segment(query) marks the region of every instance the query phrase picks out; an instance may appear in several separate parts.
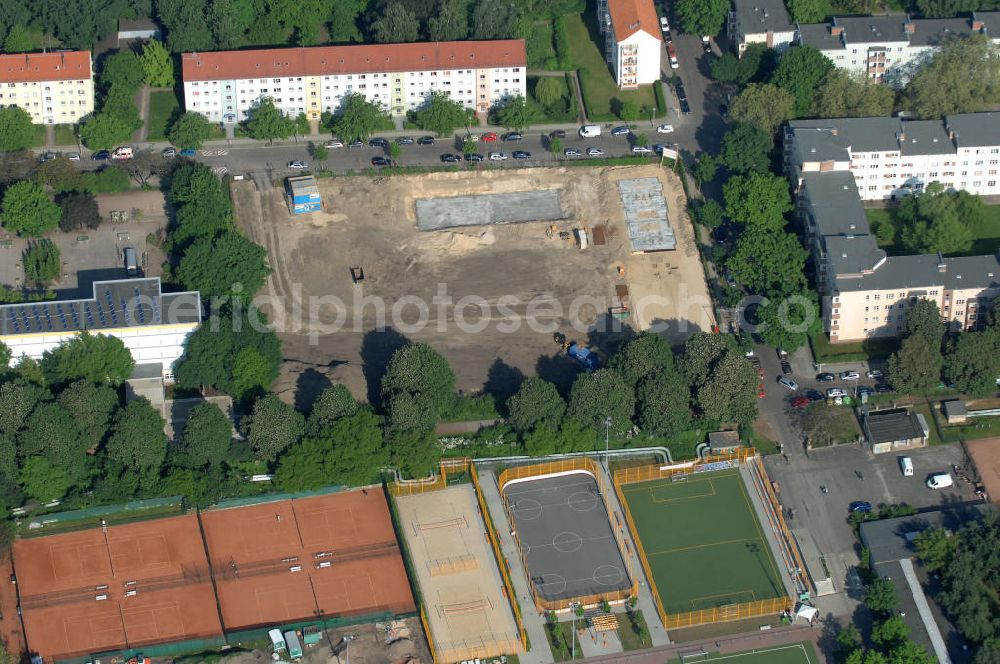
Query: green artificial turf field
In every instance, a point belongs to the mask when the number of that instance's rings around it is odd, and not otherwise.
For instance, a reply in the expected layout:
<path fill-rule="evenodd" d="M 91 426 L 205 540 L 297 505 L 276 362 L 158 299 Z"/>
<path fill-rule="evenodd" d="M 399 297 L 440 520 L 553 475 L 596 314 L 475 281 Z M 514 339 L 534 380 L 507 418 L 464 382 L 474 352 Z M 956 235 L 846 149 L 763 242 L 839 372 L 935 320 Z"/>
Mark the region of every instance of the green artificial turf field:
<path fill-rule="evenodd" d="M 669 614 L 679 613 L 785 596 L 781 576 L 737 469 L 691 474 L 685 481 L 657 480 L 624 485 L 622 489 L 664 609 Z"/>
<path fill-rule="evenodd" d="M 690 655 L 683 659 L 676 659 L 670 660 L 669 664 L 693 664 L 697 662 L 725 662 L 729 664 L 817 664 L 819 660 L 812 642 L 808 642 L 797 643 L 730 654 L 724 654 L 711 653 L 706 656 Z"/>

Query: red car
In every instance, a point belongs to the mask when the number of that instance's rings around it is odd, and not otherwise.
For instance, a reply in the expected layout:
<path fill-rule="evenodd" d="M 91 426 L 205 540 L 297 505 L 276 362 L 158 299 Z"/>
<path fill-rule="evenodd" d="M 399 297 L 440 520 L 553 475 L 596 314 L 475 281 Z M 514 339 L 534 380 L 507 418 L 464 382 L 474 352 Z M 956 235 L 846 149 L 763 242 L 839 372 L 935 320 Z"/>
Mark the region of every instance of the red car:
<path fill-rule="evenodd" d="M 488 132 L 482 136 L 482 140 L 486 142 L 494 142 L 498 140 L 497 134 L 493 132 Z"/>
<path fill-rule="evenodd" d="M 793 407 L 797 408 L 801 408 L 809 405 L 810 401 L 808 397 L 804 396 L 799 396 L 791 399 L 789 404 Z"/>
<path fill-rule="evenodd" d="M 758 398 L 762 399 L 766 397 L 766 393 L 764 387 L 763 381 L 761 381 L 758 387 Z"/>

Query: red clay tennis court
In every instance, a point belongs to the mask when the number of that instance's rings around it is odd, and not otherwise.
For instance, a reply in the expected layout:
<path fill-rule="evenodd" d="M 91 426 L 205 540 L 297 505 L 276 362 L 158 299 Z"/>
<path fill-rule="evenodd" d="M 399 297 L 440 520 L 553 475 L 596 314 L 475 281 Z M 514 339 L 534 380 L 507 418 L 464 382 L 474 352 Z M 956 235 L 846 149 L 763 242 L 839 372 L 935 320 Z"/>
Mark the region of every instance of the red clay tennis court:
<path fill-rule="evenodd" d="M 196 638 L 220 637 L 222 632 L 197 517 L 190 515 L 20 540 L 12 546 L 28 648 L 49 660 Z"/>
<path fill-rule="evenodd" d="M 307 498 L 278 501 L 244 507 L 210 510 L 200 514 L 217 589 L 223 622 L 227 631 L 324 618 L 386 612 L 398 614 L 416 611 L 383 489 L 375 488 Z"/>

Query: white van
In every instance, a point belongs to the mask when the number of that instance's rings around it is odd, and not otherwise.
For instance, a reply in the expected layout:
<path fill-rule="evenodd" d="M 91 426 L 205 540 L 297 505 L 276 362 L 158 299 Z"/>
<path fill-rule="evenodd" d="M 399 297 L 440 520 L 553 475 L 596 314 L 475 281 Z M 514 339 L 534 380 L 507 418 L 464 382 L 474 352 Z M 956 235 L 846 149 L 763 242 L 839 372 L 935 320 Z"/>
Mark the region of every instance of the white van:
<path fill-rule="evenodd" d="M 138 269 L 137 256 L 136 251 L 132 246 L 128 246 L 123 249 L 123 261 L 128 275 L 133 276 L 137 274 Z"/>
<path fill-rule="evenodd" d="M 286 650 L 286 645 L 280 629 L 275 628 L 268 631 L 268 635 L 272 643 L 273 649 L 277 654 Z"/>
<path fill-rule="evenodd" d="M 293 660 L 300 660 L 303 656 L 303 651 L 295 630 L 291 630 L 284 633 L 284 638 L 288 648 L 288 655 Z"/>
<path fill-rule="evenodd" d="M 578 132 L 581 137 L 586 138 L 596 137 L 601 135 L 601 126 L 594 124 L 587 125 L 583 125 Z"/>
<path fill-rule="evenodd" d="M 112 159 L 117 160 L 125 160 L 132 159 L 134 155 L 132 147 L 126 146 L 122 146 L 115 149 L 111 156 Z"/>
<path fill-rule="evenodd" d="M 951 487 L 954 484 L 953 479 L 949 473 L 937 473 L 928 478 L 926 484 L 928 488 L 935 489 L 939 489 Z"/>
<path fill-rule="evenodd" d="M 907 456 L 902 456 L 899 460 L 901 471 L 904 476 L 914 476 L 914 468 L 913 463 L 911 458 Z"/>

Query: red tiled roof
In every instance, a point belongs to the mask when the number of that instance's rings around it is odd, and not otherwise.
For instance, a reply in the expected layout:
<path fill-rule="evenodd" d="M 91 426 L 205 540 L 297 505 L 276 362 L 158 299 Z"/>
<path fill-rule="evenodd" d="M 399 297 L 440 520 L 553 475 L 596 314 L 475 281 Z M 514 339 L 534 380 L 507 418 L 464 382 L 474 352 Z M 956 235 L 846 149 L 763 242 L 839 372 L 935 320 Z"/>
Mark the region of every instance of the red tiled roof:
<path fill-rule="evenodd" d="M 615 38 L 620 41 L 630 37 L 641 30 L 662 41 L 658 18 L 652 0 L 608 0 L 608 8 L 614 31 Z"/>
<path fill-rule="evenodd" d="M 468 68 L 527 67 L 527 57 L 523 39 L 487 41 L 435 42 L 248 50 L 182 53 L 183 81 L 215 80 L 364 73 L 380 73 Z"/>
<path fill-rule="evenodd" d="M 0 54 L 0 83 L 16 82 L 91 79 L 91 51 L 58 51 L 47 53 L 10 54 Z"/>

